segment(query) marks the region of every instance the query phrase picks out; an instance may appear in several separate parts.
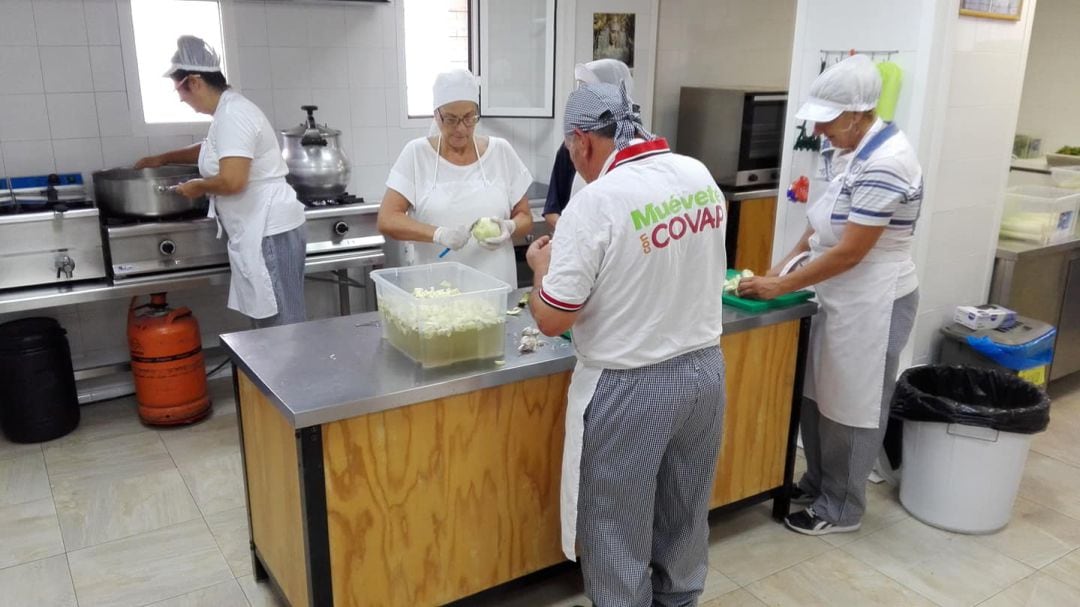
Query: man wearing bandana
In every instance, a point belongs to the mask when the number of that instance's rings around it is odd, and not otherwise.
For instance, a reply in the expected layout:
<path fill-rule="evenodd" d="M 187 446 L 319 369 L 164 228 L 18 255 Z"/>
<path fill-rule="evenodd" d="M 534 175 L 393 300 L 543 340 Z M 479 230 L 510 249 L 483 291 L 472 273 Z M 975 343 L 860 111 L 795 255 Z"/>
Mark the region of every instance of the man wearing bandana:
<path fill-rule="evenodd" d="M 555 238 L 534 241 L 526 256 L 535 276 L 530 308 L 541 332 L 556 336 L 572 328 L 577 361 L 569 391 L 563 461 L 561 503 L 563 551 L 569 559 L 581 558 L 587 595 L 597 607 L 657 605 L 667 607 L 696 605 L 707 574 L 708 506 L 722 432 L 724 404 L 724 361 L 718 343 L 722 328 L 721 299 L 726 268 L 725 241 L 726 205 L 707 168 L 697 160 L 672 153 L 665 141 L 645 131 L 624 87 L 587 83 L 570 95 L 564 118 L 565 142 L 577 171 L 587 183 L 561 216 Z"/>

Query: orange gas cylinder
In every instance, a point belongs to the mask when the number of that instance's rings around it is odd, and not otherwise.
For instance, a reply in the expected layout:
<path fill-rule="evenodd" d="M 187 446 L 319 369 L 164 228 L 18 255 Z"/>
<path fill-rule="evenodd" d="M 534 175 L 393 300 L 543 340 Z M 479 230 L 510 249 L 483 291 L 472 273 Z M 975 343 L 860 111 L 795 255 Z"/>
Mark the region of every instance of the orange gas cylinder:
<path fill-rule="evenodd" d="M 205 366 L 198 323 L 188 307 L 168 308 L 165 292 L 151 295 L 151 303 L 136 307 L 136 298 L 132 297 L 128 320 L 128 339 L 140 419 L 149 424 L 166 425 L 183 424 L 198 421 L 209 413 L 210 407 Z"/>

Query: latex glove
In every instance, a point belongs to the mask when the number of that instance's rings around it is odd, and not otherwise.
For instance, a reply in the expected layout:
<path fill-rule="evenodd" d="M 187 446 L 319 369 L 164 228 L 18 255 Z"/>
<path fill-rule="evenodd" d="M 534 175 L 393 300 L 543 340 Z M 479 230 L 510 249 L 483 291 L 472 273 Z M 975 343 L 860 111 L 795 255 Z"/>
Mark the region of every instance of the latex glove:
<path fill-rule="evenodd" d="M 464 247 L 467 243 L 470 237 L 470 233 L 469 226 L 461 225 L 462 226 L 444 227 L 437 227 L 433 236 L 433 242 L 453 250 L 458 250 Z"/>
<path fill-rule="evenodd" d="M 496 250 L 511 238 L 516 227 L 516 223 L 510 219 L 502 219 L 490 218 L 494 221 L 499 224 L 500 230 L 500 235 L 482 240 L 478 240 L 478 244 L 482 247 L 488 250 Z"/>

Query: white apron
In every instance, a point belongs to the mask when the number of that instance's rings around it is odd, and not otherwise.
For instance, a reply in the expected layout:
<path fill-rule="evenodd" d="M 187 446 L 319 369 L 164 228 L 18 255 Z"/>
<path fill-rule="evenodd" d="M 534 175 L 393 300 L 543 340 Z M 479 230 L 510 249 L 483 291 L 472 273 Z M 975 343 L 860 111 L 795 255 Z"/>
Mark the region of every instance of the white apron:
<path fill-rule="evenodd" d="M 885 361 L 892 310 L 901 264 L 909 258 L 907 252 L 871 250 L 861 262 L 851 269 L 819 283 L 815 287 L 820 309 L 812 324 L 809 357 L 810 372 L 806 378 L 805 395 L 817 402 L 820 412 L 830 420 L 848 426 L 862 428 L 877 428 L 879 424 Z M 832 220 L 835 205 L 851 172 L 847 170 L 831 179 L 825 192 L 808 206 L 807 218 L 814 233 L 810 240 L 811 260 L 820 256 L 840 242 Z M 887 125 L 859 151 L 851 161 L 851 170 L 867 159 L 886 140 L 898 131 L 893 125 Z"/>
<path fill-rule="evenodd" d="M 574 369 L 568 393 L 567 407 L 565 419 L 565 434 L 563 450 L 560 502 L 562 548 L 565 555 L 571 561 L 577 561 L 576 546 L 576 536 L 578 513 L 578 502 L 580 483 L 580 468 L 584 428 L 584 413 L 593 396 L 603 369 L 598 367 L 584 365 L 579 359 Z"/>
<path fill-rule="evenodd" d="M 488 180 L 477 149 L 477 158 L 481 179 L 469 179 L 439 183 L 438 178 L 438 167 L 445 160 L 438 156 L 432 186 L 428 192 L 420 195 L 419 204 L 414 206 L 414 218 L 421 222 L 437 226 L 454 226 L 483 217 L 509 219 L 511 207 L 502 188 Z M 485 249 L 471 239 L 462 249 L 448 252 L 442 259 L 438 256 L 446 248 L 441 244 L 412 242 L 405 245 L 406 263 L 410 265 L 433 263 L 441 261 L 456 261 L 486 273 L 505 282 L 513 288 L 517 287 L 518 281 L 512 239 L 505 242 L 497 249 L 492 251 Z M 437 149 L 442 148 L 440 136 Z"/>
<path fill-rule="evenodd" d="M 208 216 L 217 218 L 219 239 L 223 227 L 228 237 L 227 249 L 230 262 L 231 274 L 228 307 L 254 319 L 266 318 L 277 314 L 277 305 L 270 276 L 262 252 L 262 241 L 266 231 L 272 198 L 269 191 L 264 195 L 259 195 L 259 190 L 273 186 L 275 180 L 250 181 L 247 187 L 250 194 L 229 202 L 218 209 L 215 195 L 209 195 L 210 204 Z M 208 176 L 204 157 L 209 146 L 205 144 L 201 148 L 199 158 L 200 174 Z"/>

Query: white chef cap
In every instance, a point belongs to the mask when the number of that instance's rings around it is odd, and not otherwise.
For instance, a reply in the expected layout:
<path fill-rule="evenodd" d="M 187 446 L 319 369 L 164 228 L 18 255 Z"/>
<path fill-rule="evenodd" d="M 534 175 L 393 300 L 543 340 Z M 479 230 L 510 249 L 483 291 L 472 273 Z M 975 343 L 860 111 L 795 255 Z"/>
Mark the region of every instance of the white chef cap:
<path fill-rule="evenodd" d="M 470 101 L 479 105 L 479 85 L 477 79 L 470 71 L 459 68 L 440 73 L 436 77 L 433 87 L 433 111 L 445 105 L 457 101 Z"/>
<path fill-rule="evenodd" d="M 857 54 L 843 60 L 822 72 L 811 84 L 808 98 L 795 114 L 797 119 L 820 123 L 832 121 L 845 111 L 867 111 L 875 108 L 880 96 L 882 84 L 880 74 L 871 59 L 865 55 Z"/>
<path fill-rule="evenodd" d="M 177 38 L 177 49 L 172 58 L 170 67 L 162 76 L 169 77 L 178 70 L 183 70 L 195 72 L 221 72 L 220 58 L 212 47 L 199 37 L 184 35 Z"/>
<path fill-rule="evenodd" d="M 630 70 L 626 64 L 616 59 L 602 59 L 578 64 L 575 67 L 575 79 L 588 84 L 597 84 L 604 83 L 613 85 L 617 87 L 621 83 L 625 83 L 628 95 L 632 98 L 633 94 L 633 80 Z"/>

